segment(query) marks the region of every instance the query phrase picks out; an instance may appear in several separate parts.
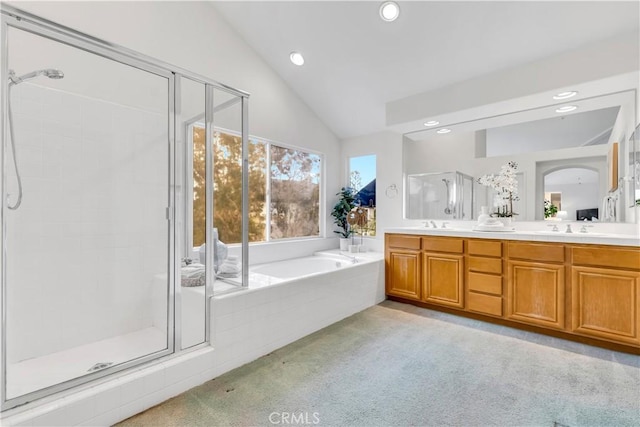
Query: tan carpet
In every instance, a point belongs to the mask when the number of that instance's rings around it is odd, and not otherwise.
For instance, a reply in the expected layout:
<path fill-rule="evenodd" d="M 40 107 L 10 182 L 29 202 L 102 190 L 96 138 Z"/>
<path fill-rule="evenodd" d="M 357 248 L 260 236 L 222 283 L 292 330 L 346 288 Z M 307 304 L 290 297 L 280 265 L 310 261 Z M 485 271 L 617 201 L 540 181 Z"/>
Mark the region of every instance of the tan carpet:
<path fill-rule="evenodd" d="M 362 426 L 510 426 L 519 425 L 552 426 L 640 426 L 640 357 L 606 350 L 393 302 L 386 301 L 276 351 L 271 354 L 206 383 L 119 424 L 123 426 L 257 426 L 288 425 Z"/>

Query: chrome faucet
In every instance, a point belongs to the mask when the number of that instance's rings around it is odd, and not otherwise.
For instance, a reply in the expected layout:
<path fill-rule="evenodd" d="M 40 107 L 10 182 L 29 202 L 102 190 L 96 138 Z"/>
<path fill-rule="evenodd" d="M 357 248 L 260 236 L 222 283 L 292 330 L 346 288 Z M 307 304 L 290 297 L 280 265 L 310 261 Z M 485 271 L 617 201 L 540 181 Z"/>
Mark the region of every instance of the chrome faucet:
<path fill-rule="evenodd" d="M 443 229 L 446 228 L 447 224 L 449 224 L 449 222 L 442 222 L 441 228 Z"/>
<path fill-rule="evenodd" d="M 435 222 L 436 221 L 431 220 L 430 222 L 433 228 L 437 228 L 437 226 Z"/>
<path fill-rule="evenodd" d="M 554 232 L 558 232 L 559 230 L 557 224 L 550 224 L 546 225 L 549 227 L 553 227 L 551 231 Z"/>
<path fill-rule="evenodd" d="M 588 232 L 587 228 L 591 228 L 595 227 L 593 225 L 589 225 L 583 224 L 580 230 L 578 231 L 581 233 L 588 233 Z"/>
<path fill-rule="evenodd" d="M 565 233 L 573 233 L 572 228 L 571 230 L 571 225 L 569 224 L 567 224 L 567 229 L 566 227 Z"/>
<path fill-rule="evenodd" d="M 351 256 L 341 253 L 338 254 L 350 260 L 352 264 L 355 264 L 359 262 L 359 261 L 355 256 Z"/>

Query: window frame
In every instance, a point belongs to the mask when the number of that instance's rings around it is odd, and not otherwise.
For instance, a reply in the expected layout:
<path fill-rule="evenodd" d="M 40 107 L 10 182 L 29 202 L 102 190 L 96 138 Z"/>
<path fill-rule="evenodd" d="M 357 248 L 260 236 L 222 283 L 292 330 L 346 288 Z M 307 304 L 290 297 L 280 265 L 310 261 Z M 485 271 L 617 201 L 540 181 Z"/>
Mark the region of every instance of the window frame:
<path fill-rule="evenodd" d="M 247 243 L 250 245 L 264 245 L 274 243 L 320 239 L 326 237 L 326 214 L 324 209 L 326 198 L 326 157 L 324 153 L 316 150 L 271 140 L 270 139 L 249 134 L 248 139 L 250 144 L 256 142 L 265 144 L 266 182 L 266 190 L 265 204 L 266 208 L 265 229 L 265 240 Z M 293 237 L 273 239 L 271 235 L 271 153 L 271 144 L 281 148 L 300 151 L 308 154 L 317 155 L 320 159 L 320 176 L 318 182 L 319 188 L 318 215 L 318 235 Z M 193 245 L 193 192 L 194 188 L 193 173 L 193 127 L 199 127 L 204 129 L 205 125 L 197 119 L 192 121 L 186 121 L 184 125 L 185 133 L 186 156 L 185 175 L 185 191 L 186 199 L 184 228 L 185 232 L 185 247 L 190 248 L 195 252 L 198 248 Z M 221 127 L 214 126 L 213 131 L 240 137 L 242 133 Z M 242 243 L 229 243 L 229 247 L 240 247 Z"/>

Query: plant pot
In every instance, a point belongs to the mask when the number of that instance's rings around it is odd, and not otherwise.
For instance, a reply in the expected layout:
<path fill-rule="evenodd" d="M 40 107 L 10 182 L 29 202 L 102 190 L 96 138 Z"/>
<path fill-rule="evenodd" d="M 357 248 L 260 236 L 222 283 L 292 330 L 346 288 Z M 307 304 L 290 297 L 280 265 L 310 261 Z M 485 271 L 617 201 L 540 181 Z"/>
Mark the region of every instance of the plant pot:
<path fill-rule="evenodd" d="M 350 243 L 350 239 L 348 238 L 340 238 L 340 251 L 348 251 Z"/>

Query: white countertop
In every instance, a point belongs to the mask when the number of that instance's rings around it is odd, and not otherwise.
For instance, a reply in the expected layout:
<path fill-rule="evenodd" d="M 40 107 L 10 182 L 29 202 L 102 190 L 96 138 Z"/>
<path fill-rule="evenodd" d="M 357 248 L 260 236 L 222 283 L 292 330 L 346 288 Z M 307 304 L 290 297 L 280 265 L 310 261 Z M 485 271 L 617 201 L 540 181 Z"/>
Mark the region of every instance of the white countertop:
<path fill-rule="evenodd" d="M 516 231 L 504 231 L 500 232 L 496 231 L 486 232 L 460 228 L 445 228 L 405 227 L 394 227 L 385 229 L 385 233 L 410 234 L 420 235 L 441 236 L 510 240 L 589 244 L 628 246 L 640 246 L 640 236 L 628 234 L 590 233 L 584 233 L 576 232 L 572 233 L 545 231 L 518 231 L 516 225 Z"/>

